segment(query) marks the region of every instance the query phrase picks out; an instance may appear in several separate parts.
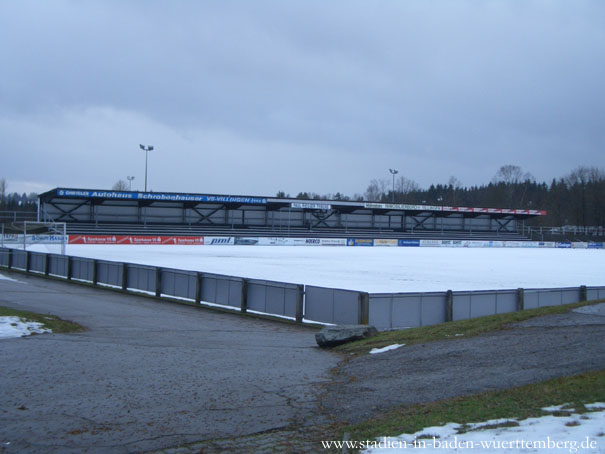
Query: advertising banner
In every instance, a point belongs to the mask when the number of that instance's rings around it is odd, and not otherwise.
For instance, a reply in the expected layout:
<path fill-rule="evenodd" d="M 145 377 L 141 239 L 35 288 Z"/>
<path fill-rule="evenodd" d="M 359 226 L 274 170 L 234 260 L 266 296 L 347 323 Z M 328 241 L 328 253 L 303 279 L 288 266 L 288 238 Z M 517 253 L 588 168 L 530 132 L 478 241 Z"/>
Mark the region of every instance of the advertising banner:
<path fill-rule="evenodd" d="M 380 203 L 364 203 L 364 208 L 380 209 L 393 210 L 399 210 L 422 211 L 442 211 L 443 207 L 439 206 L 421 205 L 398 204 Z"/>
<path fill-rule="evenodd" d="M 127 200 L 140 200 L 159 201 L 194 202 L 227 203 L 250 204 L 267 204 L 267 198 L 239 196 L 207 195 L 187 194 L 161 193 L 110 191 L 70 190 L 72 189 L 59 189 L 56 196 L 63 197 L 90 198 L 97 198 Z"/>
<path fill-rule="evenodd" d="M 396 239 L 374 239 L 374 246 L 395 247 L 399 246 L 398 245 L 398 240 Z"/>
<path fill-rule="evenodd" d="M 260 237 L 259 236 L 257 245 L 270 246 L 280 246 L 293 245 L 289 238 L 271 237 Z"/>
<path fill-rule="evenodd" d="M 419 247 L 420 245 L 420 240 L 413 240 L 403 239 L 399 239 L 398 242 L 398 246 L 401 247 Z"/>
<path fill-rule="evenodd" d="M 519 241 L 505 241 L 505 247 L 510 247 L 517 248 L 522 247 L 521 244 L 523 242 Z"/>
<path fill-rule="evenodd" d="M 292 207 L 290 208 L 301 209 L 309 209 L 326 210 L 330 210 L 332 206 L 331 205 L 331 204 L 320 203 L 304 202 L 292 202 L 290 206 Z"/>
<path fill-rule="evenodd" d="M 261 237 L 256 239 L 258 240 L 257 245 L 284 246 L 347 246 L 347 239 L 329 238 L 290 238 L 268 237 Z"/>
<path fill-rule="evenodd" d="M 604 244 L 601 242 L 591 242 L 593 243 L 588 243 L 587 248 L 590 249 L 602 249 L 604 248 Z"/>
<path fill-rule="evenodd" d="M 537 247 L 544 248 L 554 248 L 556 247 L 556 243 L 554 242 L 539 242 L 539 246 Z"/>
<path fill-rule="evenodd" d="M 347 240 L 347 245 L 350 246 L 373 246 L 374 244 L 374 240 L 372 239 L 360 239 L 350 238 L 348 239 Z"/>
<path fill-rule="evenodd" d="M 556 248 L 570 248 L 572 247 L 571 242 L 556 242 Z"/>
<path fill-rule="evenodd" d="M 134 235 L 69 235 L 69 244 L 124 244 L 128 245 L 135 244 L 160 245 L 162 244 L 185 245 L 204 245 L 204 237 L 198 236 L 156 236 Z"/>
<path fill-rule="evenodd" d="M 504 241 L 489 241 L 487 245 L 487 247 L 496 248 L 500 248 L 505 247 Z"/>
<path fill-rule="evenodd" d="M 530 248 L 536 248 L 540 247 L 540 242 L 530 241 L 522 241 L 518 242 L 510 242 L 516 245 L 511 247 Z M 505 243 L 509 243 L 508 241 Z"/>
<path fill-rule="evenodd" d="M 462 241 L 458 240 L 442 240 L 442 246 L 447 247 L 462 247 Z"/>
<path fill-rule="evenodd" d="M 246 237 L 246 238 L 235 237 L 234 240 L 234 244 L 237 245 L 258 245 L 259 243 L 259 238 L 250 238 Z"/>
<path fill-rule="evenodd" d="M 420 240 L 420 247 L 441 247 L 442 245 L 442 240 Z"/>
<path fill-rule="evenodd" d="M 207 245 L 234 245 L 235 241 L 234 237 L 204 237 L 204 244 Z"/>
<path fill-rule="evenodd" d="M 347 244 L 347 240 L 343 238 L 325 238 L 320 240 L 322 246 L 346 246 Z"/>
<path fill-rule="evenodd" d="M 125 236 L 121 235 L 119 236 L 113 235 L 69 235 L 69 239 L 68 244 L 118 244 L 124 240 Z"/>
<path fill-rule="evenodd" d="M 48 235 L 28 234 L 26 242 L 29 244 L 32 243 L 49 244 L 62 243 L 67 240 L 68 236 L 64 237 L 63 235 Z M 15 243 L 18 244 L 23 244 L 23 234 L 5 234 L 2 240 L 4 243 L 11 244 Z"/>

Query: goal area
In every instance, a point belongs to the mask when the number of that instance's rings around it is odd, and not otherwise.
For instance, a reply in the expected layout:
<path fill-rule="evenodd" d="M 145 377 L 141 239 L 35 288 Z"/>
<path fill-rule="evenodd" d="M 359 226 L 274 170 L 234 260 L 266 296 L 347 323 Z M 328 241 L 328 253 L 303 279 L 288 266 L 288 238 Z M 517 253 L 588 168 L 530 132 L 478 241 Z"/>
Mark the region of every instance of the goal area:
<path fill-rule="evenodd" d="M 65 255 L 66 246 L 68 239 L 66 231 L 66 223 L 62 222 L 47 222 L 25 221 L 21 222 L 9 223 L 1 225 L 0 244 L 3 247 L 9 247 L 18 248 L 26 250 L 30 249 L 58 253 Z"/>

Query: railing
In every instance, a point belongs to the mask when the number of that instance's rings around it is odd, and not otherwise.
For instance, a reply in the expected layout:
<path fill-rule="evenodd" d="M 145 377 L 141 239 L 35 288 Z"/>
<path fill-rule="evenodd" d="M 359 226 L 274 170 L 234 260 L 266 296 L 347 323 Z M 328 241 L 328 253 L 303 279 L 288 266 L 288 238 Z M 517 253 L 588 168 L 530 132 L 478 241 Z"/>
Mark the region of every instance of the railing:
<path fill-rule="evenodd" d="M 33 211 L 10 211 L 4 210 L 6 211 L 0 211 L 0 223 L 11 223 L 27 221 L 37 221 L 37 212 Z"/>
<path fill-rule="evenodd" d="M 543 240 L 544 237 L 557 236 L 574 236 L 605 237 L 605 227 L 601 226 L 570 226 L 548 227 L 536 227 L 526 226 L 519 229 L 519 233 L 533 239 Z"/>
<path fill-rule="evenodd" d="M 209 304 L 246 313 L 260 313 L 290 319 L 300 323 L 304 321 L 327 323 L 367 324 L 367 296 L 362 299 L 363 292 L 312 287 L 296 284 L 244 278 L 215 274 L 85 258 L 7 248 L 0 248 L 0 268 L 19 270 L 34 274 L 84 282 L 99 286 L 115 288 L 130 292 L 143 292 L 154 296 L 177 299 L 200 305 Z M 360 300 L 366 301 L 366 310 L 360 310 Z"/>
<path fill-rule="evenodd" d="M 424 293 L 373 293 L 253 279 L 199 272 L 158 267 L 5 248 L 0 248 L 0 268 L 11 269 L 43 276 L 51 276 L 69 281 L 81 281 L 97 286 L 116 288 L 126 292 L 143 293 L 162 298 L 175 299 L 198 305 L 212 305 L 245 313 L 259 313 L 288 319 L 301 323 L 305 321 L 332 324 L 370 324 L 381 330 L 408 328 L 536 308 L 605 298 L 605 287 L 589 287 L 585 286 L 564 288 L 432 292 Z"/>

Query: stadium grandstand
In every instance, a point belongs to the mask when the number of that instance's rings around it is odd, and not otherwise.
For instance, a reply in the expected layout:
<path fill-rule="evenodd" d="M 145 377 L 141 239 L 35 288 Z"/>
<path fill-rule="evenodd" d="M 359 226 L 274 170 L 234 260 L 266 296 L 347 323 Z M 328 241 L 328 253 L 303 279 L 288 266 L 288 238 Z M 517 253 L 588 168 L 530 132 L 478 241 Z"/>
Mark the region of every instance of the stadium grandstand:
<path fill-rule="evenodd" d="M 230 195 L 142 192 L 57 188 L 39 195 L 38 218 L 39 222 L 57 222 L 66 223 L 69 235 L 119 235 L 126 234 L 149 235 L 225 235 L 233 237 L 306 237 L 329 238 L 352 236 L 359 238 L 521 240 L 528 239 L 521 234 L 526 220 L 547 213 L 535 210 L 396 204 L 368 202 L 327 200 L 307 200 L 283 198 Z"/>

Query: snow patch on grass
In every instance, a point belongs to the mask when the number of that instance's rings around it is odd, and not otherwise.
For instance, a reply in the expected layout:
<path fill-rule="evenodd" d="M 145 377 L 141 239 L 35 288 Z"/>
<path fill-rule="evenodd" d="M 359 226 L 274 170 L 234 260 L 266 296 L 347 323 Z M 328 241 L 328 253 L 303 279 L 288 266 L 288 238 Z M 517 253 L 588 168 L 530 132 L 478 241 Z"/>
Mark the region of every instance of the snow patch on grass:
<path fill-rule="evenodd" d="M 376 439 L 376 447 L 361 451 L 365 454 L 386 454 L 403 452 L 401 448 L 422 448 L 417 450 L 425 454 L 451 452 L 497 452 L 501 454 L 507 454 L 531 452 L 568 453 L 572 452 L 593 453 L 605 453 L 605 441 L 603 437 L 603 429 L 605 425 L 605 403 L 586 404 L 585 408 L 603 408 L 603 410 L 580 414 L 574 413 L 568 416 L 559 416 L 549 415 L 521 420 L 513 419 L 496 419 L 479 423 L 465 424 L 449 423 L 442 426 L 427 427 L 413 434 L 403 434 L 397 437 L 385 437 Z M 563 410 L 565 404 L 542 409 L 551 412 Z"/>
<path fill-rule="evenodd" d="M 28 336 L 32 334 L 39 334 L 52 332 L 49 328 L 44 328 L 42 323 L 29 321 L 17 316 L 0 316 L 0 339 L 13 338 Z"/>
<path fill-rule="evenodd" d="M 373 349 L 368 353 L 373 354 L 377 354 L 396 349 L 405 345 L 406 344 L 394 344 L 381 348 L 375 348 Z"/>

